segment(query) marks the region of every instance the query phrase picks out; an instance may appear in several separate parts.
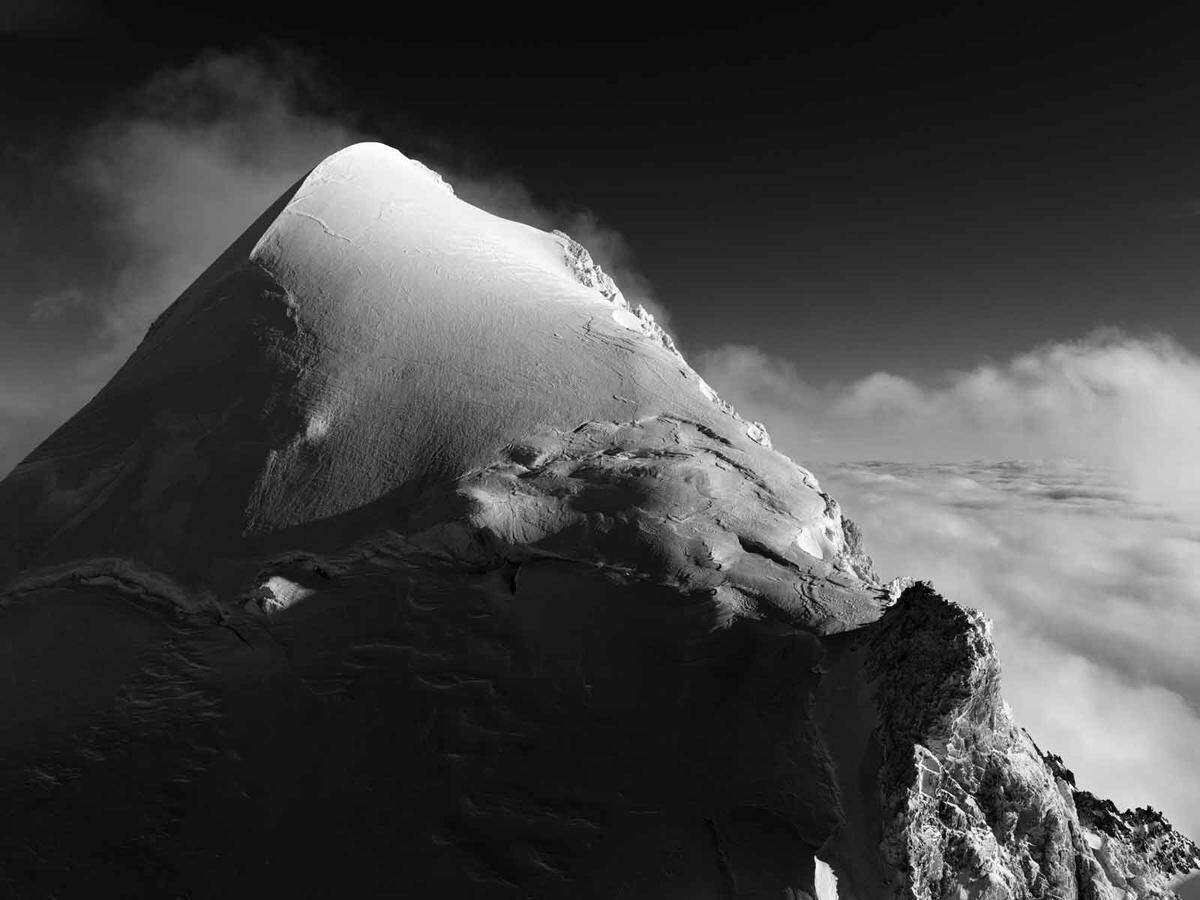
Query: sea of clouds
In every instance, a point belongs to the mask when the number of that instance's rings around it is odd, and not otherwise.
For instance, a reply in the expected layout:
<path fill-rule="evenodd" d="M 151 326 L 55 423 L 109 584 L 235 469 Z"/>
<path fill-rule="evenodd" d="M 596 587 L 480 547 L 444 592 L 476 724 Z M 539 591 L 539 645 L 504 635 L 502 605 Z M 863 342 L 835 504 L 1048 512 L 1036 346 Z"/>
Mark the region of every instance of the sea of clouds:
<path fill-rule="evenodd" d="M 1049 344 L 1010 360 L 918 381 L 880 372 L 848 384 L 813 386 L 801 378 L 799 365 L 744 346 L 717 347 L 699 360 L 705 377 L 746 415 L 767 421 L 776 447 L 809 466 L 859 525 L 882 576 L 910 575 L 929 580 L 946 596 L 984 611 L 994 622 L 1006 693 L 1017 718 L 1043 748 L 1063 755 L 1083 786 L 1126 807 L 1152 805 L 1193 835 L 1200 835 L 1200 512 L 1195 456 L 1200 418 L 1200 359 L 1168 338 L 1138 339 L 1100 331 L 1077 342 Z"/>

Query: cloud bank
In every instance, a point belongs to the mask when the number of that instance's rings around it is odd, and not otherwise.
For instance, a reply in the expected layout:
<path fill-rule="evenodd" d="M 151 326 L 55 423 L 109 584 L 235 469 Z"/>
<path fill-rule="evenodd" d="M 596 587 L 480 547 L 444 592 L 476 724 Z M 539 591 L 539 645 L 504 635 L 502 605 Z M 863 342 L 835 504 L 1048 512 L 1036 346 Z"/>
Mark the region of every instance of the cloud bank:
<path fill-rule="evenodd" d="M 1152 804 L 1193 834 L 1200 834 L 1200 662 L 1195 650 L 1200 644 L 1200 518 L 1194 452 L 1200 416 L 1200 360 L 1167 338 L 1135 339 L 1105 332 L 1074 343 L 1050 344 L 1002 363 L 946 374 L 928 384 L 879 372 L 851 384 L 812 386 L 794 366 L 747 347 L 720 347 L 701 360 L 704 376 L 745 414 L 767 422 L 777 448 L 813 466 L 824 485 L 863 528 L 867 546 L 884 578 L 905 574 L 930 580 L 946 595 L 993 617 L 1008 697 L 1019 720 L 1045 748 L 1063 754 L 1084 786 L 1125 806 Z"/>
<path fill-rule="evenodd" d="M 947 596 L 985 611 L 997 623 L 994 635 L 1004 669 L 1005 693 L 1017 717 L 1043 748 L 1062 754 L 1079 776 L 1080 784 L 1126 807 L 1149 804 L 1168 813 L 1178 826 L 1200 834 L 1200 776 L 1195 765 L 1200 738 L 1200 605 L 1195 573 L 1200 570 L 1200 521 L 1165 515 L 1112 484 L 1111 473 L 1076 466 L 999 464 L 939 465 L 876 463 L 833 466 L 821 471 L 822 481 L 864 530 L 867 545 L 884 577 L 903 573 L 930 579 Z"/>
<path fill-rule="evenodd" d="M 748 414 L 767 422 L 776 441 L 806 460 L 878 459 L 912 461 L 988 459 L 1073 459 L 1116 469 L 1124 480 L 1146 498 L 1191 509 L 1200 506 L 1200 467 L 1195 466 L 1193 448 L 1200 445 L 1200 359 L 1167 337 L 1136 339 L 1114 332 L 1099 332 L 1076 342 L 1047 344 L 1002 364 L 986 364 L 969 371 L 949 372 L 931 383 L 921 383 L 880 371 L 851 384 L 815 385 L 802 378 L 794 363 L 771 358 L 754 347 L 728 345 L 701 355 L 699 367 L 715 388 Z"/>

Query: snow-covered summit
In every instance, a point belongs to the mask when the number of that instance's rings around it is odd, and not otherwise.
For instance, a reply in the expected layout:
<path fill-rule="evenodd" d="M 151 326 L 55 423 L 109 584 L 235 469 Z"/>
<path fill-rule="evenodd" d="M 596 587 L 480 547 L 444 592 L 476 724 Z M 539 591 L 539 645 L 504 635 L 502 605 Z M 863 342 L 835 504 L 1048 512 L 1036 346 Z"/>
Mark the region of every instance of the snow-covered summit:
<path fill-rule="evenodd" d="M 628 423 L 666 416 L 711 431 L 786 493 L 798 525 L 790 543 L 822 563 L 838 564 L 845 545 L 840 523 L 811 475 L 770 450 L 764 428 L 743 420 L 692 370 L 648 312 L 631 308 L 613 281 L 572 238 L 496 217 L 459 199 L 438 174 L 389 147 L 366 142 L 349 147 L 324 160 L 259 219 L 160 317 L 130 360 L 93 402 L 19 466 L 0 493 L 23 507 L 18 534 L 0 544 L 0 573 L 59 567 L 77 558 L 138 558 L 149 567 L 212 587 L 212 558 L 242 555 L 245 543 L 336 519 L 339 528 L 374 527 L 379 503 L 396 505 L 497 459 L 505 447 L 547 427 L 567 433 L 586 422 Z"/>

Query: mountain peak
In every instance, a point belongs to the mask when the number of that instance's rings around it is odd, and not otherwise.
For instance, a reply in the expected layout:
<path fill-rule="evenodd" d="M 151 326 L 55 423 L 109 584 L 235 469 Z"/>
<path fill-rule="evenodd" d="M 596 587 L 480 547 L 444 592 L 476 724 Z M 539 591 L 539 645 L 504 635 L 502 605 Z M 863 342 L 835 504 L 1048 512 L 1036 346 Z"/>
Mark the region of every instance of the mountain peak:
<path fill-rule="evenodd" d="M 692 370 L 648 312 L 631 308 L 610 276 L 570 237 L 498 218 L 463 202 L 434 172 L 381 144 L 357 144 L 329 157 L 277 201 L 162 315 L 112 382 L 0 483 L 0 632 L 13 680 L 0 699 L 0 790 L 10 803 L 0 854 L 20 895 L 165 895 L 293 892 L 454 897 L 754 896 L 976 898 L 1163 896 L 1196 849 L 1148 813 L 1123 817 L 1059 786 L 1053 767 L 1009 721 L 985 621 L 918 584 L 878 582 L 856 529 L 811 473 L 772 449 L 762 425 L 745 421 Z"/>
<path fill-rule="evenodd" d="M 632 307 L 584 247 L 562 232 L 544 232 L 467 205 L 434 171 L 379 143 L 350 146 L 321 162 L 254 223 L 157 321 L 130 360 L 90 404 L 19 465 L 2 489 L 22 514 L 0 525 L 0 572 L 36 584 L 84 559 L 130 560 L 187 585 L 195 598 L 243 588 L 236 573 L 248 560 L 301 539 L 320 543 L 369 532 L 417 498 L 501 457 L 505 448 L 550 429 L 566 435 L 584 422 L 676 421 L 702 430 L 747 459 L 743 465 L 778 479 L 780 497 L 797 512 L 792 533 L 775 537 L 823 566 L 837 561 L 846 543 L 839 518 L 811 475 L 772 451 L 764 428 L 741 418 L 692 370 L 648 312 Z"/>

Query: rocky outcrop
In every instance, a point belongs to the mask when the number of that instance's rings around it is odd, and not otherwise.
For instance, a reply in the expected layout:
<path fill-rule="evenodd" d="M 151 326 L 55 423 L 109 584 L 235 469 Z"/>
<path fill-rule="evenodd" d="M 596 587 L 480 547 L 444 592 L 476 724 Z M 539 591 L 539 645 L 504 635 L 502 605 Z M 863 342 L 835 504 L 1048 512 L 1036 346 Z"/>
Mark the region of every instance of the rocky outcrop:
<path fill-rule="evenodd" d="M 920 582 L 907 589 L 895 604 L 851 641 L 871 681 L 878 743 L 881 846 L 888 886 L 883 896 L 989 898 L 1100 898 L 1169 896 L 1172 882 L 1200 865 L 1200 850 L 1149 809 L 1118 814 L 1112 804 L 1075 788 L 1073 777 L 1057 757 L 1043 755 L 1026 732 L 1015 725 L 1000 692 L 1000 671 L 986 619 L 943 598 Z M 836 840 L 830 847 L 852 861 L 853 852 L 839 850 Z"/>
<path fill-rule="evenodd" d="M 1043 758 L 1064 794 L 1070 797 L 1088 841 L 1112 886 L 1120 892 L 1133 893 L 1139 896 L 1168 896 L 1171 884 L 1200 867 L 1200 850 L 1195 843 L 1173 829 L 1160 812 L 1148 807 L 1120 812 L 1112 802 L 1077 788 L 1074 775 L 1057 755 L 1046 753 Z"/>

